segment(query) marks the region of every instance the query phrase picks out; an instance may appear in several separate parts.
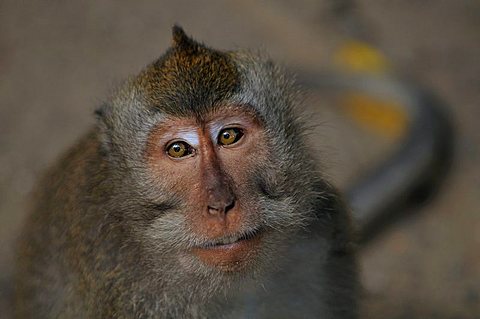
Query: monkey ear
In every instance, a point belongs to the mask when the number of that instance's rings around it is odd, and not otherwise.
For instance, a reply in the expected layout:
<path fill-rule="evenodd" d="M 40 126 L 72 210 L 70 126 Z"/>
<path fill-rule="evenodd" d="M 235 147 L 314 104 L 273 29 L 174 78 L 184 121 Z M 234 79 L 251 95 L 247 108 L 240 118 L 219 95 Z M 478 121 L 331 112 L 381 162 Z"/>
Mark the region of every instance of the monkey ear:
<path fill-rule="evenodd" d="M 183 29 L 183 28 L 178 25 L 174 25 L 172 28 L 173 47 L 183 49 L 195 47 L 199 45 L 197 42 L 187 36 Z"/>
<path fill-rule="evenodd" d="M 111 154 L 112 145 L 111 138 L 109 133 L 110 131 L 109 126 L 107 122 L 107 115 L 109 112 L 110 107 L 107 103 L 103 103 L 100 107 L 95 110 L 95 114 L 99 135 L 98 135 L 101 145 L 100 149 L 103 154 Z"/>
<path fill-rule="evenodd" d="M 111 118 L 112 108 L 110 104 L 108 103 L 104 103 L 94 111 L 95 116 L 97 124 L 100 127 L 101 131 L 106 132 L 110 122 L 111 122 Z"/>
<path fill-rule="evenodd" d="M 104 117 L 105 109 L 106 108 L 104 104 L 102 104 L 102 105 L 94 110 L 95 117 L 98 119 L 102 119 Z"/>

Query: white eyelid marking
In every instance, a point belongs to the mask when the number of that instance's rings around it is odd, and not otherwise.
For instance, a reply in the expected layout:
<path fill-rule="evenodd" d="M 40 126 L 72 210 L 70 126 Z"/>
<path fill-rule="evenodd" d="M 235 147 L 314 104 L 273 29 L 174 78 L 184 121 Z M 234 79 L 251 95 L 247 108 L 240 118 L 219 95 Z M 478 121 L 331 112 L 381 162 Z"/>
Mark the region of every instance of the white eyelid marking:
<path fill-rule="evenodd" d="M 177 138 L 183 140 L 195 148 L 198 148 L 199 144 L 199 137 L 198 132 L 194 131 L 182 131 L 177 134 Z"/>
<path fill-rule="evenodd" d="M 216 142 L 218 138 L 218 136 L 220 132 L 224 127 L 223 125 L 219 123 L 216 123 L 210 126 L 210 136 L 212 140 Z"/>

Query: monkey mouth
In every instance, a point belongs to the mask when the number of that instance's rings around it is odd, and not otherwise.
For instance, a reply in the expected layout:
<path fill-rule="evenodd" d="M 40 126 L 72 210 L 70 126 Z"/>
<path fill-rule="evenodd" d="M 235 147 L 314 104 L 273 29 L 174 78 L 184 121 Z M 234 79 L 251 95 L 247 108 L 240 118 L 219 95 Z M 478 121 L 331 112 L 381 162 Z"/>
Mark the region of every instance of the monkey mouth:
<path fill-rule="evenodd" d="M 231 235 L 227 236 L 207 242 L 197 247 L 193 248 L 193 252 L 200 260 L 206 264 L 220 269 L 226 271 L 237 271 L 246 266 L 258 252 L 261 240 L 265 232 L 263 228 L 258 228 L 256 229 L 247 231 L 237 235 Z"/>
<path fill-rule="evenodd" d="M 223 246 L 228 246 L 237 243 L 241 241 L 248 241 L 253 239 L 257 236 L 258 236 L 263 232 L 263 228 L 256 228 L 258 229 L 249 230 L 237 235 L 231 235 L 227 236 L 211 241 L 210 241 L 199 246 L 199 248 L 207 249 L 211 249 L 216 248 Z"/>

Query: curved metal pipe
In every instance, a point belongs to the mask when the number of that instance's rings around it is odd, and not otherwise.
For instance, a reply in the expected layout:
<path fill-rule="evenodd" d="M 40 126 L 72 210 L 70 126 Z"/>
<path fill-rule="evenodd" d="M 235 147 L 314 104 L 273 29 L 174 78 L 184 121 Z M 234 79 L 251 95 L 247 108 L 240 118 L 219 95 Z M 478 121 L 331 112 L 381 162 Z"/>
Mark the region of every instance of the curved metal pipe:
<path fill-rule="evenodd" d="M 446 109 L 439 99 L 426 90 L 403 82 L 391 79 L 366 76 L 350 76 L 328 73 L 316 74 L 301 72 L 299 78 L 300 84 L 311 90 L 354 90 L 364 92 L 370 95 L 387 99 L 392 99 L 398 102 L 408 116 L 409 124 L 408 130 L 396 150 L 386 161 L 369 171 L 346 190 L 346 198 L 353 210 L 353 215 L 359 227 L 361 243 L 366 243 L 374 238 L 392 223 L 409 211 L 415 205 L 424 201 L 436 190 L 450 165 L 453 153 L 453 129 Z"/>

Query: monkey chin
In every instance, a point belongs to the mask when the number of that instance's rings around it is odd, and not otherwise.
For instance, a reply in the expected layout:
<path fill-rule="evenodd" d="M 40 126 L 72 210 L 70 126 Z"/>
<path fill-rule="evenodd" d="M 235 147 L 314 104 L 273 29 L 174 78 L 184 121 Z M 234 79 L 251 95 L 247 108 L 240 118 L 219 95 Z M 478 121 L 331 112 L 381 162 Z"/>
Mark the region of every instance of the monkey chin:
<path fill-rule="evenodd" d="M 238 272 L 247 269 L 254 261 L 260 250 L 264 233 L 260 231 L 252 235 L 240 237 L 240 238 L 233 242 L 225 243 L 220 242 L 193 248 L 192 253 L 199 258 L 200 261 L 207 265 L 228 273 L 231 272 Z"/>

